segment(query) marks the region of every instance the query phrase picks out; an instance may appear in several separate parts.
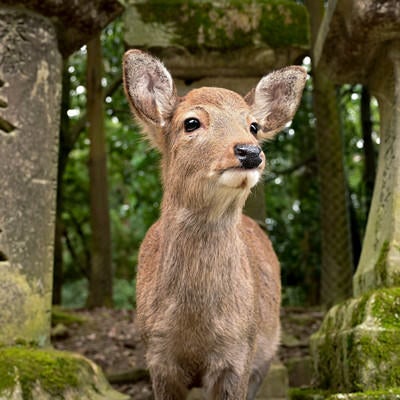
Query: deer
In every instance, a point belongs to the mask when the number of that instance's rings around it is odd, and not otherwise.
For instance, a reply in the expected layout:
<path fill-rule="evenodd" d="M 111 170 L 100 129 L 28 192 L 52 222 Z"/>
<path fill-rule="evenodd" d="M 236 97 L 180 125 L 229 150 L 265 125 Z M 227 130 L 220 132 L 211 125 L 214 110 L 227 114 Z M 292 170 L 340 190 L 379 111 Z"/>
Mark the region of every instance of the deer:
<path fill-rule="evenodd" d="M 183 400 L 192 387 L 201 387 L 207 399 L 232 400 L 254 399 L 277 351 L 280 339 L 280 265 L 269 238 L 255 221 L 241 214 L 246 200 L 263 173 L 266 158 L 260 144 L 283 129 L 293 118 L 300 102 L 307 74 L 302 66 L 288 66 L 268 74 L 244 97 L 228 89 L 209 87 L 195 88 L 182 97 L 178 96 L 176 86 L 170 73 L 159 59 L 138 49 L 130 49 L 123 56 L 123 74 L 124 90 L 134 117 L 152 146 L 161 153 L 161 176 L 163 188 L 160 218 L 147 232 L 139 250 L 136 284 L 136 323 L 146 347 L 146 359 L 156 400 Z"/>

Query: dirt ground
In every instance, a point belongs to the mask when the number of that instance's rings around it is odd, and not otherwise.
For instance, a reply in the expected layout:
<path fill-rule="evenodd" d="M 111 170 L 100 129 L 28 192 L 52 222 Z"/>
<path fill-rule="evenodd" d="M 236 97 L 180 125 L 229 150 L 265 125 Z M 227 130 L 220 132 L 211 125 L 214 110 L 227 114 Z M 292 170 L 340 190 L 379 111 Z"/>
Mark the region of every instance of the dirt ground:
<path fill-rule="evenodd" d="M 152 399 L 151 387 L 144 363 L 144 350 L 135 326 L 135 313 L 131 310 L 120 310 L 98 309 L 93 311 L 81 310 L 75 310 L 74 314 L 84 319 L 85 323 L 58 323 L 53 328 L 52 342 L 56 349 L 78 352 L 100 365 L 118 391 L 128 394 L 133 400 L 148 400 Z M 317 330 L 321 322 L 323 313 L 317 310 L 298 308 L 283 308 L 281 313 L 282 329 L 282 343 L 278 356 L 284 362 L 293 357 L 307 356 L 309 354 L 308 341 L 311 334 Z"/>

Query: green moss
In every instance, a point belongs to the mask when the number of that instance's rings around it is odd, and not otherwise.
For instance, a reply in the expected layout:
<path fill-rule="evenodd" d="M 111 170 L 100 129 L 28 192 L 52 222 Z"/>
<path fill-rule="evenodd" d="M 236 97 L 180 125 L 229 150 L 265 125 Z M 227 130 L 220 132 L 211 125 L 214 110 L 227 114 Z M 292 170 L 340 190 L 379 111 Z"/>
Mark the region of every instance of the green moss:
<path fill-rule="evenodd" d="M 350 393 L 344 394 L 342 393 L 329 396 L 327 400 L 396 400 L 400 399 L 400 389 L 390 389 L 388 390 L 384 390 L 370 391 Z"/>
<path fill-rule="evenodd" d="M 289 390 L 289 399 L 292 400 L 396 400 L 400 399 L 400 388 L 397 388 L 385 390 L 370 391 L 347 393 L 337 393 L 335 394 L 329 391 L 327 391 L 309 388 L 293 388 Z"/>
<path fill-rule="evenodd" d="M 316 358 L 318 381 L 320 387 L 343 391 L 377 390 L 383 388 L 400 387 L 400 288 L 387 288 L 365 294 L 357 299 L 352 299 L 330 310 L 320 330 L 311 340 L 313 353 Z"/>
<path fill-rule="evenodd" d="M 289 391 L 289 399 L 292 400 L 322 400 L 327 398 L 330 394 L 330 392 L 323 390 L 308 388 L 290 388 Z"/>
<path fill-rule="evenodd" d="M 393 287 L 395 288 L 384 289 L 376 292 L 374 298 L 372 306 L 372 315 L 379 320 L 381 326 L 387 329 L 400 329 L 400 287 Z"/>
<path fill-rule="evenodd" d="M 387 284 L 387 259 L 390 248 L 390 245 L 388 241 L 385 241 L 382 246 L 379 255 L 375 268 L 375 270 L 377 274 L 378 282 L 380 282 L 384 284 Z"/>
<path fill-rule="evenodd" d="M 79 386 L 79 377 L 82 371 L 83 367 L 81 360 L 67 353 L 53 350 L 41 350 L 32 348 L 18 347 L 0 348 L 0 394 L 6 390 L 12 390 L 16 383 L 19 382 L 22 390 L 23 398 L 28 400 L 32 399 L 32 391 L 35 385 L 39 385 L 55 399 L 67 389 Z"/>
<path fill-rule="evenodd" d="M 52 325 L 55 326 L 59 324 L 64 324 L 62 325 L 68 326 L 74 324 L 82 324 L 86 322 L 86 319 L 72 312 L 64 310 L 59 307 L 53 307 L 51 317 Z"/>
<path fill-rule="evenodd" d="M 308 15 L 305 7 L 289 0 L 271 0 L 265 1 L 243 0 L 232 0 L 217 4 L 211 1 L 177 0 L 172 0 L 166 3 L 159 0 L 149 0 L 143 3 L 134 5 L 145 23 L 152 24 L 162 24 L 175 32 L 173 44 L 185 47 L 192 51 L 201 48 L 217 49 L 225 51 L 251 46 L 258 45 L 262 42 L 273 48 L 292 46 L 309 47 Z"/>

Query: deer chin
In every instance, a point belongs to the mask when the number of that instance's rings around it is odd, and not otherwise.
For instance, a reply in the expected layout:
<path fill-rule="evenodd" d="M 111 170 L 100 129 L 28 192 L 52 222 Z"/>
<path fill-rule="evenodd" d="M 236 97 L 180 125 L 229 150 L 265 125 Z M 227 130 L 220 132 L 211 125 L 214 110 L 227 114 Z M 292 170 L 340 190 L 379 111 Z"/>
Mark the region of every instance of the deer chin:
<path fill-rule="evenodd" d="M 226 187 L 235 189 L 248 190 L 255 186 L 258 182 L 262 173 L 257 169 L 230 168 L 222 172 L 218 179 L 218 183 Z"/>

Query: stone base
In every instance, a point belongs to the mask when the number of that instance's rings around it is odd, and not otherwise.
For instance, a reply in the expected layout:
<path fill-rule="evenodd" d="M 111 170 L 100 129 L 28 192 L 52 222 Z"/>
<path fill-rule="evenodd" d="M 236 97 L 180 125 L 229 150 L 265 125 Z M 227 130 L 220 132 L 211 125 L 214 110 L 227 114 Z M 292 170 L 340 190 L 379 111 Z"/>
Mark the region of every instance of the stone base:
<path fill-rule="evenodd" d="M 286 367 L 282 363 L 276 362 L 271 365 L 271 366 L 267 376 L 264 380 L 256 397 L 256 400 L 286 400 L 288 391 L 288 377 Z M 193 389 L 188 396 L 186 400 L 204 400 L 203 390 L 199 389 Z"/>
<path fill-rule="evenodd" d="M 332 308 L 327 314 L 319 331 L 311 337 L 311 350 L 314 361 L 314 369 L 317 387 L 334 393 L 341 392 L 345 393 L 384 390 L 400 387 L 400 287 L 377 290 L 347 301 Z"/>
<path fill-rule="evenodd" d="M 0 348 L 0 400 L 16 400 L 33 399 L 50 400 L 54 399 L 65 400 L 127 400 L 130 398 L 113 390 L 106 380 L 100 368 L 88 359 L 76 354 L 60 351 L 16 346 Z"/>

